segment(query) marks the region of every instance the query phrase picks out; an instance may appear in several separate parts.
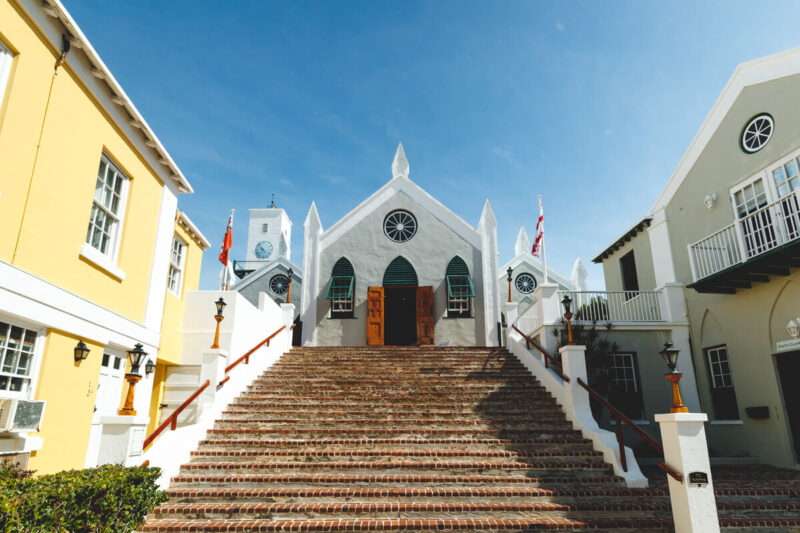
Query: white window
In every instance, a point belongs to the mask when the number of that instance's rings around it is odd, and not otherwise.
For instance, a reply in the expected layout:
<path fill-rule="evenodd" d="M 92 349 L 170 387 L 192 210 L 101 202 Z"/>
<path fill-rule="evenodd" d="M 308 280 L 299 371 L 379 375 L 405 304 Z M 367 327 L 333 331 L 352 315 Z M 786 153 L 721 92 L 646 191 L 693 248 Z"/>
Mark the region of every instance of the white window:
<path fill-rule="evenodd" d="M 630 392 L 634 392 L 638 391 L 638 386 L 636 378 L 635 369 L 634 354 L 630 353 L 613 353 L 609 355 L 610 361 L 609 372 L 609 376 L 612 387 L 615 391 Z"/>
<path fill-rule="evenodd" d="M 7 84 L 13 58 L 11 51 L 0 41 L 0 104 L 2 104 Z"/>
<path fill-rule="evenodd" d="M 33 370 L 38 332 L 0 321 L 0 396 L 21 396 L 29 390 Z"/>
<path fill-rule="evenodd" d="M 185 262 L 186 251 L 187 245 L 181 238 L 175 235 L 172 245 L 172 249 L 170 259 L 170 264 L 168 280 L 168 287 L 169 291 L 180 297 L 182 280 Z"/>
<path fill-rule="evenodd" d="M 128 186 L 128 178 L 119 171 L 104 154 L 100 163 L 86 240 L 87 244 L 112 260 L 116 260 L 124 204 Z"/>
<path fill-rule="evenodd" d="M 107 347 L 103 354 L 100 372 L 98 381 L 96 399 L 94 413 L 95 417 L 102 416 L 111 416 L 116 415 L 121 402 L 121 398 L 123 383 L 123 378 L 126 368 L 126 360 L 122 353 Z"/>

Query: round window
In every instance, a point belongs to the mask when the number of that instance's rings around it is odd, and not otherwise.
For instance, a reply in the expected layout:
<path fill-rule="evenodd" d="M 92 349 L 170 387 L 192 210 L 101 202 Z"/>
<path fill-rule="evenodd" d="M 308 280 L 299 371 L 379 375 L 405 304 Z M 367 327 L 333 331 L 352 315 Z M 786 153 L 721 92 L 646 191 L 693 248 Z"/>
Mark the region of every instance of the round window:
<path fill-rule="evenodd" d="M 414 216 L 408 211 L 398 210 L 391 213 L 385 218 L 383 226 L 386 236 L 392 241 L 400 243 L 406 242 L 414 236 L 417 230 L 417 222 Z"/>
<path fill-rule="evenodd" d="M 269 284 L 270 291 L 277 295 L 281 296 L 287 294 L 288 284 L 288 279 L 286 275 L 279 274 L 272 277 Z"/>
<path fill-rule="evenodd" d="M 536 287 L 536 280 L 531 274 L 527 273 L 521 273 L 516 277 L 515 286 L 519 292 L 525 294 L 529 294 L 533 292 Z"/>
<path fill-rule="evenodd" d="M 768 114 L 760 114 L 749 121 L 742 132 L 741 143 L 743 150 L 749 153 L 755 153 L 764 147 L 770 139 L 774 129 L 774 122 L 772 117 Z"/>

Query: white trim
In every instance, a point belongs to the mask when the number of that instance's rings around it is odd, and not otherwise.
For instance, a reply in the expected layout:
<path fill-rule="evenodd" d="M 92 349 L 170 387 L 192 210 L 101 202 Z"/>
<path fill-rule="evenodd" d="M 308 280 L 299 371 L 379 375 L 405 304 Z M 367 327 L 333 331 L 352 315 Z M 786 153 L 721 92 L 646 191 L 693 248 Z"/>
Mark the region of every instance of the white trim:
<path fill-rule="evenodd" d="M 196 243 L 200 245 L 203 250 L 210 248 L 211 244 L 207 239 L 194 224 L 185 212 L 178 211 L 177 223 L 182 226 L 189 233 Z"/>
<path fill-rule="evenodd" d="M 159 343 L 159 331 L 149 329 L 129 319 L 106 309 L 3 261 L 0 261 L 0 312 L 12 317 L 16 320 L 26 320 L 40 327 L 55 328 L 103 345 L 112 344 L 124 349 L 130 348 L 137 342 L 144 343 L 146 351 L 156 350 Z"/>
<path fill-rule="evenodd" d="M 186 262 L 186 258 L 188 251 L 188 244 L 175 232 L 172 242 L 172 245 L 170 251 L 170 262 L 168 270 L 168 281 L 167 283 L 168 291 L 176 297 L 180 298 L 182 293 L 184 280 L 184 274 Z M 170 286 L 170 277 L 173 270 L 177 272 L 177 281 L 175 291 Z M 173 259 L 176 242 L 178 243 L 179 249 L 179 261 L 176 263 Z"/>
<path fill-rule="evenodd" d="M 144 325 L 153 330 L 160 330 L 162 323 L 167 287 L 167 281 L 171 251 L 172 238 L 175 234 L 175 224 L 177 209 L 177 196 L 169 187 L 164 187 L 161 192 L 161 196 L 156 233 L 153 241 L 153 245 L 148 288 L 144 318 Z"/>
<path fill-rule="evenodd" d="M 6 92 L 11 67 L 14 57 L 14 55 L 8 47 L 0 39 L 0 105 L 1 107 L 4 100 L 5 90 Z"/>
<path fill-rule="evenodd" d="M 673 173 L 650 211 L 655 212 L 667 206 L 687 176 L 743 90 L 747 87 L 800 73 L 800 47 L 788 50 L 738 65 Z"/>
<path fill-rule="evenodd" d="M 126 275 L 124 271 L 116 266 L 109 257 L 87 243 L 83 243 L 79 251 L 79 255 L 99 268 L 114 277 L 121 281 L 125 280 Z"/>

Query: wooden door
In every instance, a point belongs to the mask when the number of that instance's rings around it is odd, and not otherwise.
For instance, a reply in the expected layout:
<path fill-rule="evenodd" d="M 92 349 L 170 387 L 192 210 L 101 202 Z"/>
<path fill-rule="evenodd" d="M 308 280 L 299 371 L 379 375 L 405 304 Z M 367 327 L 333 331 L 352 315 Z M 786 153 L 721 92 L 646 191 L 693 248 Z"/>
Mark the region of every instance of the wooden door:
<path fill-rule="evenodd" d="M 429 345 L 434 343 L 434 331 L 435 327 L 434 312 L 434 292 L 432 286 L 417 287 L 417 295 L 416 299 L 417 307 L 417 341 L 419 345 Z"/>
<path fill-rule="evenodd" d="M 367 320 L 367 345 L 384 345 L 384 291 L 383 287 L 368 287 L 367 298 L 367 305 L 368 309 Z"/>

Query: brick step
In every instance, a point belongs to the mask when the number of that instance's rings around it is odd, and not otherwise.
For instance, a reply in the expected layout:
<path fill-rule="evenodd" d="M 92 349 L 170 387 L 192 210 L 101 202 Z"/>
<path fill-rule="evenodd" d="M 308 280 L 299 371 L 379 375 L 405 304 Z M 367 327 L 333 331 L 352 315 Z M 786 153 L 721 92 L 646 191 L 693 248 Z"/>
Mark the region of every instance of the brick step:
<path fill-rule="evenodd" d="M 196 472 L 215 472 L 250 473 L 271 472 L 280 473 L 305 472 L 337 474 L 342 472 L 355 473 L 391 473 L 410 475 L 434 474 L 444 472 L 457 475 L 490 474 L 535 474 L 541 477 L 563 477 L 569 475 L 597 475 L 597 473 L 611 473 L 610 467 L 600 458 L 570 458 L 573 460 L 549 460 L 540 458 L 529 462 L 500 461 L 465 461 L 461 460 L 423 461 L 277 461 L 248 462 L 244 461 L 216 462 L 192 462 L 182 465 L 180 472 L 184 474 Z"/>
<path fill-rule="evenodd" d="M 362 398 L 352 398 L 348 400 L 325 398 L 310 398 L 306 397 L 298 398 L 281 397 L 248 399 L 240 398 L 228 405 L 232 408 L 240 409 L 246 407 L 254 408 L 309 409 L 309 407 L 318 407 L 341 409 L 354 407 L 362 409 L 378 410 L 401 409 L 405 410 L 410 409 L 416 412 L 420 409 L 451 410 L 458 409 L 468 409 L 479 412 L 504 412 L 510 409 L 519 409 L 533 410 L 544 408 L 552 409 L 558 405 L 553 398 L 530 399 L 521 398 L 516 401 L 492 402 L 481 402 L 479 406 L 473 401 L 466 402 L 455 399 L 444 401 L 440 399 L 436 401 L 409 401 L 410 399 L 403 401 L 398 400 L 381 404 L 372 399 Z"/>
<path fill-rule="evenodd" d="M 525 429 L 546 431 L 551 428 L 572 428 L 572 423 L 567 421 L 563 416 L 557 419 L 538 418 L 528 419 L 480 419 L 476 420 L 451 418 L 386 419 L 330 418 L 304 419 L 290 418 L 254 417 L 226 417 L 215 422 L 215 428 L 240 428 L 244 429 L 255 428 L 280 428 L 289 426 L 299 430 L 313 428 L 323 429 L 327 427 L 338 428 L 362 428 L 367 431 L 388 426 L 397 429 L 408 429 L 432 427 L 439 429 Z"/>
<path fill-rule="evenodd" d="M 248 387 L 246 391 L 285 391 L 289 393 L 327 391 L 345 391 L 357 393 L 362 391 L 373 392 L 384 392 L 389 391 L 393 393 L 412 392 L 421 393 L 460 392 L 486 393 L 500 390 L 512 393 L 525 394 L 546 391 L 545 387 L 534 385 L 529 383 L 525 384 L 520 383 L 512 384 L 502 382 L 488 383 L 459 382 L 419 383 L 364 383 L 360 384 L 338 383 L 289 382 L 285 383 L 264 383 L 259 381 Z"/>
<path fill-rule="evenodd" d="M 464 450 L 442 449 L 416 449 L 384 450 L 373 448 L 332 450 L 327 448 L 294 450 L 282 448 L 277 450 L 252 450 L 248 449 L 226 450 L 201 449 L 191 452 L 191 456 L 196 459 L 207 458 L 223 458 L 227 461 L 245 460 L 259 458 L 281 457 L 302 458 L 309 460 L 316 458 L 325 459 L 349 457 L 390 458 L 402 457 L 407 458 L 411 457 L 428 458 L 537 458 L 570 459 L 578 457 L 586 457 L 593 458 L 602 457 L 601 453 L 591 449 L 577 450 L 557 450 L 539 451 L 517 450 Z"/>
<path fill-rule="evenodd" d="M 404 487 L 419 486 L 426 487 L 449 486 L 464 487 L 494 485 L 505 487 L 512 486 L 528 486 L 540 488 L 624 488 L 624 482 L 621 478 L 611 475 L 577 475 L 538 477 L 523 475 L 490 475 L 480 474 L 464 475 L 442 474 L 418 474 L 310 473 L 274 473 L 270 474 L 216 473 L 191 472 L 179 474 L 171 479 L 171 488 L 183 488 L 187 485 L 193 488 L 213 487 L 222 488 L 255 488 L 274 485 L 283 488 L 309 488 L 340 485 L 347 487 L 367 483 L 372 487 Z"/>
<path fill-rule="evenodd" d="M 251 502 L 231 503 L 173 503 L 160 505 L 152 514 L 153 518 L 164 519 L 172 518 L 195 519 L 297 519 L 362 517 L 366 514 L 373 519 L 433 518 L 440 514 L 445 518 L 457 513 L 460 518 L 535 518 L 546 512 L 551 516 L 588 519 L 622 513 L 628 518 L 640 517 L 667 518 L 671 516 L 669 502 L 635 502 L 617 501 L 568 503 L 546 502 L 518 502 L 346 502 L 300 503 L 255 503 Z"/>
<path fill-rule="evenodd" d="M 502 410 L 488 410 L 481 407 L 479 412 L 472 408 L 455 410 L 451 409 L 427 409 L 421 408 L 411 412 L 394 410 L 393 406 L 366 410 L 348 409 L 334 409 L 327 406 L 320 406 L 312 410 L 306 409 L 283 409 L 275 407 L 265 408 L 261 406 L 249 406 L 249 408 L 241 407 L 228 409 L 222 412 L 222 416 L 268 416 L 283 417 L 294 416 L 298 418 L 308 418 L 346 416 L 370 418 L 391 418 L 402 419 L 413 417 L 431 418 L 441 416 L 475 419 L 491 416 L 493 420 L 499 418 L 522 418 L 534 416 L 542 416 L 546 417 L 563 416 L 563 410 L 556 407 L 549 409 L 539 409 L 532 411 L 527 408 L 521 408 Z"/>
<path fill-rule="evenodd" d="M 457 501 L 507 501 L 521 499 L 527 502 L 556 501 L 562 503 L 571 503 L 587 501 L 603 501 L 614 498 L 623 498 L 627 501 L 640 501 L 644 502 L 661 501 L 668 501 L 668 495 L 655 496 L 649 489 L 631 489 L 622 487 L 608 488 L 570 488 L 556 487 L 550 488 L 528 487 L 458 487 L 454 486 L 440 487 L 396 487 L 384 488 L 362 487 L 332 487 L 326 486 L 311 488 L 289 488 L 277 487 L 248 489 L 236 488 L 170 488 L 168 492 L 171 502 L 195 502 L 218 503 L 244 500 L 268 503 L 273 502 L 295 502 L 299 499 L 307 499 L 329 502 L 345 500 L 349 501 L 353 498 L 372 501 L 388 500 L 393 501 L 415 501 L 433 499 L 444 502 Z"/>
<path fill-rule="evenodd" d="M 395 382 L 408 382 L 412 383 L 418 380 L 435 381 L 446 381 L 454 378 L 466 380 L 472 382 L 493 382 L 499 380 L 508 380 L 514 382 L 527 382 L 536 381 L 524 366 L 517 368 L 505 368 L 494 371 L 457 371 L 447 368 L 436 369 L 436 373 L 431 370 L 417 369 L 417 373 L 388 373 L 372 369 L 355 372 L 337 369 L 333 372 L 315 372 L 306 367 L 302 370 L 286 370 L 273 367 L 263 373 L 258 379 L 263 380 L 291 379 L 295 381 L 312 381 L 317 379 L 323 382 L 338 382 L 342 381 L 355 383 L 384 381 Z"/>
<path fill-rule="evenodd" d="M 305 449 L 311 446 L 323 446 L 327 449 L 337 449 L 341 447 L 361 446 L 366 448 L 387 450 L 398 449 L 406 449 L 410 446 L 421 446 L 425 449 L 444 446 L 448 448 L 455 445 L 463 448 L 485 450 L 506 450 L 511 449 L 534 450 L 544 450 L 591 449 L 591 442 L 577 433 L 573 435 L 561 435 L 557 437 L 528 439 L 454 438 L 338 438 L 292 439 L 259 439 L 237 438 L 233 439 L 217 438 L 206 439 L 199 442 L 201 449 L 245 449 L 249 450 L 268 449 L 289 449 L 296 448 Z"/>
<path fill-rule="evenodd" d="M 233 437 L 240 436 L 263 435 L 417 435 L 422 436 L 437 435 L 442 436 L 457 435 L 462 438 L 475 437 L 485 437 L 493 435 L 507 438 L 532 439 L 556 435 L 580 435 L 579 431 L 569 428 L 544 428 L 535 430 L 527 429 L 490 429 L 468 428 L 447 429 L 411 427 L 407 428 L 398 427 L 390 428 L 307 428 L 287 427 L 285 428 L 215 428 L 208 430 L 208 435 L 213 436 L 229 435 Z"/>
<path fill-rule="evenodd" d="M 438 532 L 442 530 L 474 531 L 487 533 L 501 531 L 559 531 L 568 530 L 601 531 L 617 533 L 632 533 L 644 531 L 655 533 L 667 533 L 671 530 L 672 520 L 667 518 L 652 519 L 648 518 L 600 518 L 588 520 L 575 520 L 560 517 L 522 518 L 491 518 L 387 519 L 373 520 L 369 518 L 355 519 L 275 520 L 207 520 L 195 525 L 190 521 L 178 519 L 156 520 L 149 521 L 141 530 L 145 532 L 156 531 L 172 532 L 189 531 L 217 532 L 238 531 L 258 532 L 263 531 L 401 531 L 423 533 Z"/>

